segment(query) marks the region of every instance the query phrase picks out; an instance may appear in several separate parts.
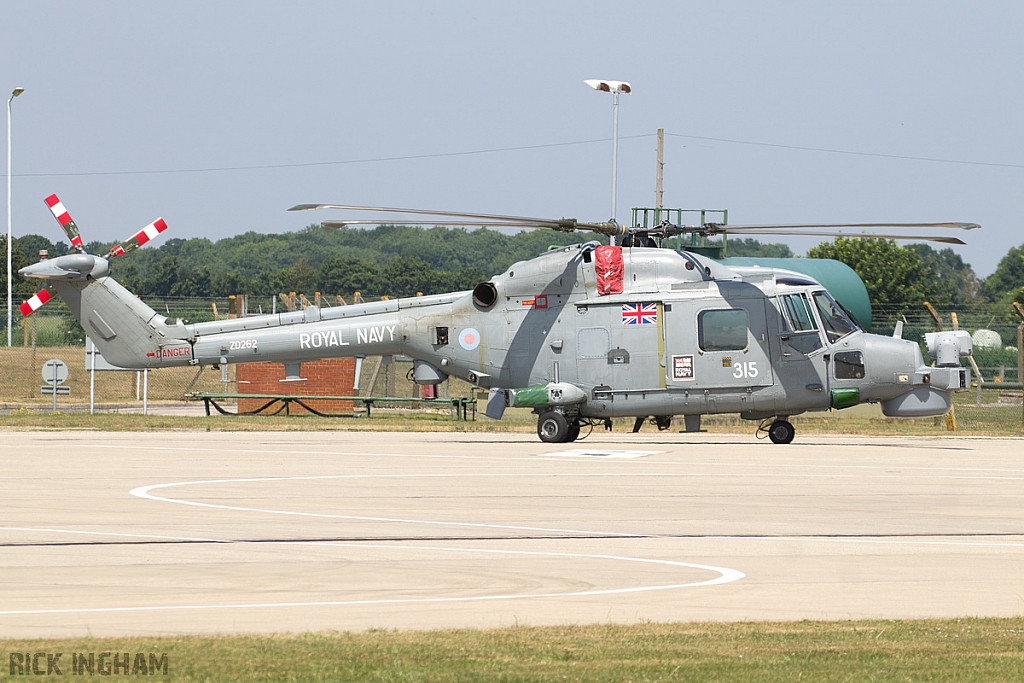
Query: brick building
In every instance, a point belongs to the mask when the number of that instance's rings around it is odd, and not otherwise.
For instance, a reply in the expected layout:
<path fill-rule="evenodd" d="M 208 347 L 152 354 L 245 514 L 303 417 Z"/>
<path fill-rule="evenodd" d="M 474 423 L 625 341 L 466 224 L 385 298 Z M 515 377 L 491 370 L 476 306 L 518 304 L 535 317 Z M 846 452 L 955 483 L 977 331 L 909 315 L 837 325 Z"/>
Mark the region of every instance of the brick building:
<path fill-rule="evenodd" d="M 301 375 L 307 381 L 293 382 L 280 382 L 286 377 L 283 363 L 244 363 L 237 366 L 237 391 L 241 394 L 293 395 L 310 396 L 354 396 L 358 391 L 354 388 L 355 358 L 336 358 L 301 363 Z M 315 410 L 331 414 L 353 412 L 354 401 L 334 401 L 312 400 L 305 402 Z M 266 403 L 268 399 L 238 399 L 238 413 L 256 410 Z M 294 415 L 308 412 L 296 403 L 292 403 L 290 410 Z"/>

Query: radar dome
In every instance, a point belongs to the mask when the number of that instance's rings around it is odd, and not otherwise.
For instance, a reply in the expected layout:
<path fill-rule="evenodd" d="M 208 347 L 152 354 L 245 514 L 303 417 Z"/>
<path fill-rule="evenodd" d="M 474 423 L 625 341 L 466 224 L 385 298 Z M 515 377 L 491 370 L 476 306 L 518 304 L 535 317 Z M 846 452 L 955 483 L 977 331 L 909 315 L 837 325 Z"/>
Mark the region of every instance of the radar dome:
<path fill-rule="evenodd" d="M 972 336 L 973 344 L 975 348 L 993 349 L 998 349 L 1002 348 L 1002 341 L 1000 336 L 997 332 L 986 329 L 978 329 Z"/>

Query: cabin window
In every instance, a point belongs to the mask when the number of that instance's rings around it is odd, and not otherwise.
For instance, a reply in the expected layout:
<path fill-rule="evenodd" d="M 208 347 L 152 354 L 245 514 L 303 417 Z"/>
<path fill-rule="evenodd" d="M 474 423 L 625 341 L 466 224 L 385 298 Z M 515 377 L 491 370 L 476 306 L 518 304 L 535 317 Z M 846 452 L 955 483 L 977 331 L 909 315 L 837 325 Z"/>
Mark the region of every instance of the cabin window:
<path fill-rule="evenodd" d="M 839 352 L 834 355 L 834 374 L 836 379 L 863 379 L 865 376 L 865 370 L 863 354 L 859 351 L 848 351 L 844 352 Z"/>
<path fill-rule="evenodd" d="M 742 309 L 729 309 L 727 310 L 709 310 L 701 311 L 698 316 L 698 335 L 700 348 L 705 351 L 723 351 L 744 350 L 748 344 L 748 319 L 747 312 Z"/>

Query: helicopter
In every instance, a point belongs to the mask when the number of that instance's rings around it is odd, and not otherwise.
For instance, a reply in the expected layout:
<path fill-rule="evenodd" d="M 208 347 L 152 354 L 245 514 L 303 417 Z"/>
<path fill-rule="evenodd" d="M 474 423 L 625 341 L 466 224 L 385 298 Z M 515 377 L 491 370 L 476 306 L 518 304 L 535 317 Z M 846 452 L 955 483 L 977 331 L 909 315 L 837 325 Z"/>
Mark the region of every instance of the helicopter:
<path fill-rule="evenodd" d="M 927 366 L 917 342 L 902 339 L 900 324 L 892 337 L 868 333 L 819 280 L 793 269 L 727 265 L 693 251 L 657 247 L 658 242 L 680 234 L 796 234 L 880 237 L 964 243 L 957 237 L 843 233 L 848 230 L 921 228 L 974 230 L 975 223 L 908 223 L 768 226 L 678 225 L 665 221 L 652 228 L 626 228 L 613 220 L 595 223 L 473 213 L 306 203 L 289 210 L 361 210 L 428 215 L 430 224 L 489 226 L 592 232 L 610 238 L 610 244 L 593 241 L 549 250 L 465 291 L 215 321 L 191 323 L 158 314 L 110 276 L 109 261 L 141 246 L 167 228 L 159 219 L 102 257 L 86 253 L 75 223 L 54 194 L 45 201 L 71 240 L 75 252 L 21 268 L 21 276 L 47 280 L 47 287 L 21 307 L 28 316 L 55 293 L 60 295 L 109 363 L 132 369 L 256 362 L 283 362 L 287 381 L 301 379 L 301 363 L 327 358 L 401 354 L 413 358 L 412 380 L 421 385 L 436 385 L 454 376 L 489 392 L 485 415 L 500 420 L 508 407 L 529 408 L 537 415 L 538 438 L 547 443 L 575 442 L 584 426 L 610 428 L 614 417 L 636 417 L 634 432 L 648 419 L 664 430 L 680 415 L 685 432 L 699 432 L 702 415 L 734 413 L 754 422 L 776 444 L 792 443 L 796 431 L 788 419 L 804 412 L 846 408 L 862 403 L 880 403 L 883 414 L 892 417 L 938 416 L 949 412 L 952 392 L 969 387 L 969 374 L 959 361 L 973 350 L 968 332 L 928 333 L 925 342 L 936 363 Z M 327 219 L 322 226 L 338 227 L 371 221 Z"/>

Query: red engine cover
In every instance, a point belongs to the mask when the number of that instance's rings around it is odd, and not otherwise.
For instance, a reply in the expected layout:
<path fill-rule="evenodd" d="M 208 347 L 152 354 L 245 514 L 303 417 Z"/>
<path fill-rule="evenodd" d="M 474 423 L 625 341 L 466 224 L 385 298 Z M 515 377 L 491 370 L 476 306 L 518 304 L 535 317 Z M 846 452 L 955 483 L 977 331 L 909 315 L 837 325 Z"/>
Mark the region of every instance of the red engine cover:
<path fill-rule="evenodd" d="M 594 251 L 595 265 L 597 276 L 597 293 L 601 295 L 623 293 L 623 282 L 624 266 L 622 248 L 618 246 L 606 246 L 598 246 Z"/>

